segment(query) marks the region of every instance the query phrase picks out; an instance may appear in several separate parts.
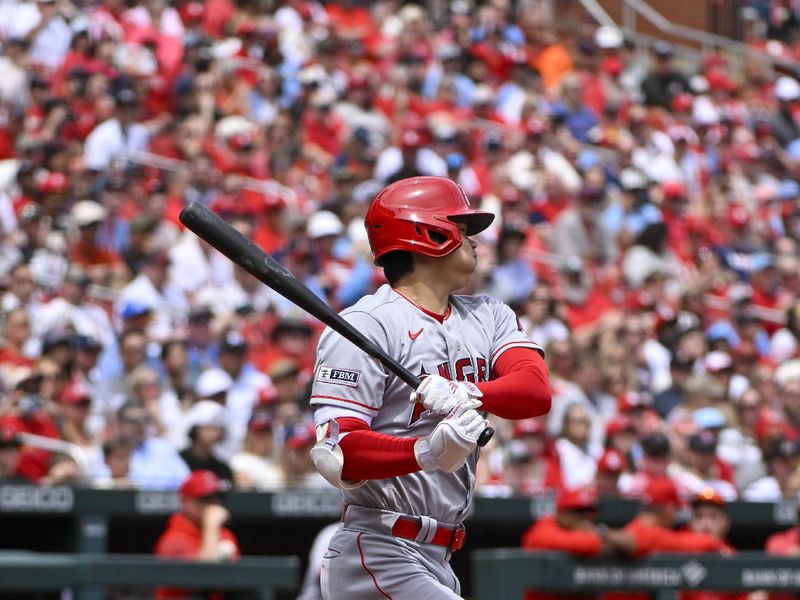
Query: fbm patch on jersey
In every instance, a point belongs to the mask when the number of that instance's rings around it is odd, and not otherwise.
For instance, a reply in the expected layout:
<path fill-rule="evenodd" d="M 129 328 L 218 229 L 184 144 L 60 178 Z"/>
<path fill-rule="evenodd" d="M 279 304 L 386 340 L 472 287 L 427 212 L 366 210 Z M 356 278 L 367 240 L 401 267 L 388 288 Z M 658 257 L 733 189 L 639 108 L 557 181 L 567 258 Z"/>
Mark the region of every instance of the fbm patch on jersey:
<path fill-rule="evenodd" d="M 358 371 L 343 369 L 331 368 L 333 367 L 321 366 L 316 379 L 321 382 L 350 387 L 357 387 L 360 375 Z"/>

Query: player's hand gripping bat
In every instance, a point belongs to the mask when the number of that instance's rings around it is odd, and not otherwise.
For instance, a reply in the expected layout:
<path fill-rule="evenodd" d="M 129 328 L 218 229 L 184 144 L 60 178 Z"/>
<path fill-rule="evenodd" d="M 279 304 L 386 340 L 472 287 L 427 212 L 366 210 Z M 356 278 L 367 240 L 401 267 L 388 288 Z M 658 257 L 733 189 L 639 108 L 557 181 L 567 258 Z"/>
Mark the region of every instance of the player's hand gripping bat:
<path fill-rule="evenodd" d="M 320 299 L 284 267 L 233 227 L 201 203 L 193 202 L 180 211 L 179 219 L 186 227 L 256 278 L 324 323 L 381 363 L 414 390 L 420 385 L 420 379 L 367 338 Z M 480 436 L 478 446 L 485 446 L 494 434 L 493 428 L 487 427 Z"/>

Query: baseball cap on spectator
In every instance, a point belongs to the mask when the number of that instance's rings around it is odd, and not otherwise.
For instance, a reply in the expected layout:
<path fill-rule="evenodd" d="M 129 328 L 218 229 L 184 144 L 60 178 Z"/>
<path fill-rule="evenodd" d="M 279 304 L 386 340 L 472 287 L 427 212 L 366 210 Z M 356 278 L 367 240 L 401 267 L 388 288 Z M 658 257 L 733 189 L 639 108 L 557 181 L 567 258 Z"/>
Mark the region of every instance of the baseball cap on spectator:
<path fill-rule="evenodd" d="M 620 184 L 623 190 L 630 191 L 643 190 L 647 188 L 647 178 L 640 170 L 630 167 L 623 170 L 620 174 Z"/>
<path fill-rule="evenodd" d="M 71 215 L 73 222 L 80 228 L 87 227 L 103 221 L 107 215 L 106 209 L 100 204 L 91 200 L 81 200 L 72 208 Z"/>
<path fill-rule="evenodd" d="M 670 505 L 682 506 L 682 503 L 676 485 L 669 477 L 663 476 L 656 476 L 649 479 L 642 497 L 643 502 L 647 505 L 660 507 Z"/>
<path fill-rule="evenodd" d="M 224 428 L 226 424 L 226 410 L 220 403 L 210 400 L 200 400 L 189 408 L 185 416 L 185 422 L 190 432 L 193 427 L 200 427 L 204 426 Z"/>
<path fill-rule="evenodd" d="M 703 361 L 704 370 L 709 373 L 718 373 L 724 371 L 730 371 L 733 367 L 733 361 L 729 354 L 718 350 L 708 353 Z"/>
<path fill-rule="evenodd" d="M 623 45 L 624 39 L 622 33 L 619 28 L 611 25 L 604 25 L 595 30 L 594 42 L 597 47 L 601 49 L 615 49 L 620 47 Z"/>
<path fill-rule="evenodd" d="M 277 323 L 272 332 L 271 339 L 274 342 L 282 336 L 289 334 L 297 334 L 309 337 L 313 334 L 313 329 L 307 322 L 300 318 L 286 317 Z"/>
<path fill-rule="evenodd" d="M 716 506 L 722 508 L 726 508 L 726 502 L 720 493 L 712 487 L 705 487 L 692 497 L 691 502 L 692 507 L 695 508 L 700 505 L 704 505 L 704 504 Z"/>
<path fill-rule="evenodd" d="M 273 425 L 271 416 L 265 410 L 255 410 L 252 414 L 248 422 L 248 430 L 255 432 L 272 431 Z"/>
<path fill-rule="evenodd" d="M 651 51 L 656 57 L 661 58 L 669 58 L 673 56 L 675 52 L 675 47 L 671 42 L 664 40 L 656 40 L 651 46 Z"/>
<path fill-rule="evenodd" d="M 711 325 L 706 331 L 706 337 L 709 343 L 714 343 L 718 341 L 724 341 L 731 348 L 737 348 L 740 343 L 740 339 L 734 327 L 729 321 L 721 320 Z"/>
<path fill-rule="evenodd" d="M 146 316 L 149 316 L 153 311 L 152 307 L 144 303 L 133 300 L 125 303 L 121 308 L 119 313 L 120 317 L 123 321 L 129 321 Z"/>
<path fill-rule="evenodd" d="M 775 371 L 773 378 L 775 384 L 782 387 L 788 383 L 800 379 L 800 359 L 792 359 L 780 365 Z"/>
<path fill-rule="evenodd" d="M 39 192 L 44 194 L 55 193 L 65 193 L 69 188 L 69 181 L 65 175 L 59 172 L 49 172 L 38 183 L 37 188 Z"/>
<path fill-rule="evenodd" d="M 607 422 L 605 433 L 607 440 L 623 432 L 635 432 L 632 422 L 624 415 L 616 415 Z"/>
<path fill-rule="evenodd" d="M 661 185 L 661 189 L 665 199 L 685 199 L 686 195 L 686 187 L 682 181 L 664 181 Z"/>
<path fill-rule="evenodd" d="M 652 399 L 649 394 L 630 391 L 624 391 L 618 398 L 619 411 L 623 413 L 639 409 L 644 409 L 652 405 Z"/>
<path fill-rule="evenodd" d="M 73 347 L 76 351 L 99 352 L 103 349 L 102 343 L 97 339 L 92 336 L 86 335 L 77 335 L 73 340 Z"/>
<path fill-rule="evenodd" d="M 695 410 L 692 414 L 692 419 L 695 425 L 701 429 L 723 429 L 726 425 L 726 417 L 720 410 L 714 407 L 705 407 Z"/>
<path fill-rule="evenodd" d="M 218 368 L 212 368 L 201 373 L 197 380 L 195 387 L 195 393 L 200 398 L 210 398 L 225 393 L 232 387 L 233 382 L 229 374 L 222 369 Z"/>
<path fill-rule="evenodd" d="M 211 471 L 207 470 L 197 470 L 192 472 L 182 484 L 179 490 L 180 495 L 185 498 L 193 498 L 198 499 L 216 496 L 229 490 L 230 486 Z"/>
<path fill-rule="evenodd" d="M 515 420 L 512 433 L 512 438 L 516 439 L 521 437 L 545 435 L 545 430 L 541 421 L 534 419 Z"/>
<path fill-rule="evenodd" d="M 335 213 L 326 210 L 318 211 L 311 215 L 306 228 L 306 232 L 309 238 L 313 240 L 330 236 L 338 236 L 343 233 L 344 227 L 341 220 Z"/>
<path fill-rule="evenodd" d="M 90 284 L 91 280 L 85 270 L 80 265 L 71 265 L 68 269 L 63 281 L 75 284 L 81 287 L 84 287 Z"/>
<path fill-rule="evenodd" d="M 800 83 L 794 78 L 786 76 L 782 76 L 777 80 L 774 89 L 775 98 L 782 102 L 792 102 L 800 98 Z"/>
<path fill-rule="evenodd" d="M 220 352 L 235 354 L 245 354 L 249 348 L 243 335 L 237 331 L 229 331 L 223 338 L 220 343 Z"/>
<path fill-rule="evenodd" d="M 711 431 L 705 430 L 691 435 L 688 440 L 688 446 L 691 451 L 701 454 L 712 454 L 716 452 L 717 444 L 717 438 Z"/>
<path fill-rule="evenodd" d="M 76 405 L 91 402 L 91 396 L 86 385 L 81 382 L 72 382 L 64 387 L 58 399 L 61 404 L 68 405 Z"/>
<path fill-rule="evenodd" d="M 621 453 L 613 449 L 607 449 L 601 456 L 597 464 L 597 471 L 603 473 L 620 473 L 624 470 L 625 460 Z"/>
<path fill-rule="evenodd" d="M 299 374 L 301 370 L 299 363 L 295 360 L 289 357 L 278 359 L 271 364 L 268 369 L 267 374 L 274 384 L 275 383 Z"/>
<path fill-rule="evenodd" d="M 668 437 L 663 432 L 655 432 L 644 437 L 640 442 L 643 452 L 650 457 L 665 457 L 669 455 L 671 448 Z"/>
<path fill-rule="evenodd" d="M 130 231 L 133 233 L 148 233 L 153 231 L 158 227 L 159 223 L 158 219 L 154 216 L 141 214 L 133 218 L 130 222 Z"/>
<path fill-rule="evenodd" d="M 783 437 L 775 437 L 768 440 L 765 444 L 762 449 L 764 461 L 768 463 L 774 460 L 783 459 L 792 459 L 800 456 L 800 447 L 798 447 L 798 443 L 790 439 Z"/>
<path fill-rule="evenodd" d="M 313 445 L 316 441 L 316 432 L 313 424 L 297 424 L 288 431 L 285 443 L 287 447 L 294 449 L 301 449 L 305 447 Z"/>
<path fill-rule="evenodd" d="M 689 396 L 700 396 L 716 400 L 720 400 L 724 398 L 726 391 L 718 380 L 707 374 L 697 374 L 689 377 L 684 384 L 684 391 Z"/>
<path fill-rule="evenodd" d="M 759 411 L 754 428 L 754 437 L 760 442 L 770 437 L 787 437 L 792 436 L 794 432 L 790 426 L 779 412 L 770 408 L 765 408 Z"/>
<path fill-rule="evenodd" d="M 466 159 L 463 154 L 459 153 L 450 153 L 446 155 L 445 160 L 448 169 L 453 170 L 462 168 L 466 163 Z"/>
<path fill-rule="evenodd" d="M 589 511 L 597 509 L 597 496 L 592 488 L 584 487 L 565 490 L 557 497 L 556 508 L 559 511 Z"/>
<path fill-rule="evenodd" d="M 117 106 L 123 106 L 127 107 L 135 105 L 138 103 L 138 97 L 135 91 L 129 88 L 123 88 L 114 93 L 114 99 Z"/>
<path fill-rule="evenodd" d="M 71 328 L 60 327 L 56 327 L 47 331 L 42 338 L 42 352 L 45 353 L 58 346 L 71 346 L 76 334 Z"/>
<path fill-rule="evenodd" d="M 188 323 L 208 323 L 213 317 L 213 313 L 208 305 L 204 304 L 192 306 L 188 316 Z"/>

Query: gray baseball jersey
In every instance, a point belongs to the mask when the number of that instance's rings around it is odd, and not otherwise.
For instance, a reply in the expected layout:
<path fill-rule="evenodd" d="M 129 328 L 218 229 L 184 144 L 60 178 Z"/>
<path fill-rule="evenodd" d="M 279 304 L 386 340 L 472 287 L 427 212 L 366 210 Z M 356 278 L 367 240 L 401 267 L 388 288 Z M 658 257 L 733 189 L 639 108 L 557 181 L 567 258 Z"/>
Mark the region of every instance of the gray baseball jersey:
<path fill-rule="evenodd" d="M 440 321 L 385 284 L 372 295 L 362 298 L 358 303 L 342 312 L 344 318 L 414 374 L 438 374 L 449 379 L 477 382 L 490 380 L 496 360 L 506 350 L 519 347 L 541 350 L 523 331 L 511 308 L 489 296 L 451 296 L 449 313 Z M 429 434 L 441 418 L 409 402 L 410 388 L 378 362 L 334 331 L 327 329 L 322 335 L 318 347 L 311 398 L 317 426 L 337 417 L 357 417 L 367 422 L 373 431 L 401 437 L 415 437 Z M 369 481 L 359 488 L 343 490 L 344 504 L 379 508 L 414 516 L 428 516 L 445 523 L 459 523 L 466 517 L 475 481 L 475 469 L 479 454 L 477 449 L 464 466 L 456 473 L 434 472 L 419 472 L 395 478 Z"/>

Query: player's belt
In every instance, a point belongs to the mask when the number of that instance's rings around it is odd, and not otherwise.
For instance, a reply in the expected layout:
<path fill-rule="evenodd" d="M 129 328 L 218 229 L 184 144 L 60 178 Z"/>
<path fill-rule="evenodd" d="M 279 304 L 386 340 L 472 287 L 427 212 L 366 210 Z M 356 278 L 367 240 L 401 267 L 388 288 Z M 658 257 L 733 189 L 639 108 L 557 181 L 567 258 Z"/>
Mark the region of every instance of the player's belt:
<path fill-rule="evenodd" d="M 429 543 L 434 545 L 446 547 L 452 552 L 456 551 L 462 548 L 466 537 L 466 531 L 463 524 L 459 524 L 454 527 L 438 525 Z M 392 534 L 397 537 L 413 540 L 417 539 L 423 528 L 421 519 L 413 517 L 399 517 L 392 528 Z"/>
<path fill-rule="evenodd" d="M 466 537 L 466 532 L 463 524 L 441 523 L 429 517 L 418 517 L 385 510 L 353 505 L 346 505 L 343 511 L 342 520 L 346 527 L 361 530 L 386 534 L 420 543 L 444 547 L 453 552 L 462 548 Z"/>

